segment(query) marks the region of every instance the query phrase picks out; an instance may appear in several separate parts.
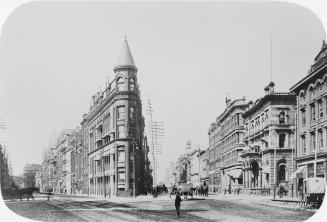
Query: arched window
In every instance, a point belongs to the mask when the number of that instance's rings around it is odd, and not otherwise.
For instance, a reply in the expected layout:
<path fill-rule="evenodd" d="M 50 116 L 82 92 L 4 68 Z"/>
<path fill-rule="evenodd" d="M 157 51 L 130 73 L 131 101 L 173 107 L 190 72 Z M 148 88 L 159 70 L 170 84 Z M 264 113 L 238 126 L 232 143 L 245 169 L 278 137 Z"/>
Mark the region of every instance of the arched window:
<path fill-rule="evenodd" d="M 285 140 L 286 136 L 285 134 L 279 134 L 279 146 L 280 148 L 284 148 L 285 144 Z"/>
<path fill-rule="evenodd" d="M 119 77 L 117 80 L 117 90 L 120 91 L 124 90 L 124 81 L 122 77 Z"/>
<path fill-rule="evenodd" d="M 134 91 L 135 87 L 135 82 L 134 78 L 130 78 L 129 81 L 129 89 L 132 91 Z"/>
<path fill-rule="evenodd" d="M 285 112 L 284 111 L 280 113 L 279 116 L 279 124 L 285 124 L 286 123 Z"/>

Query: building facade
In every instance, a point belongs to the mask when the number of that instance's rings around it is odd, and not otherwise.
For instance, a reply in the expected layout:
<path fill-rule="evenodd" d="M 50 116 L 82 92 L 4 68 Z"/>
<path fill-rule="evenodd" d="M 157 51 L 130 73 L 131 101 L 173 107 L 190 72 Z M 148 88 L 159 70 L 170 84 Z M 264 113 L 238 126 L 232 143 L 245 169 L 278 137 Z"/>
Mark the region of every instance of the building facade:
<path fill-rule="evenodd" d="M 83 178 L 82 169 L 83 165 L 80 160 L 81 158 L 79 153 L 83 146 L 83 140 L 84 136 L 80 128 L 73 129 L 66 129 L 60 132 L 55 142 L 48 147 L 44 152 L 43 157 L 43 161 L 39 171 L 36 175 L 36 183 L 39 187 L 41 191 L 48 191 L 49 189 L 53 192 L 57 193 L 72 194 L 79 194 L 83 193 L 83 187 L 79 184 L 83 184 Z"/>
<path fill-rule="evenodd" d="M 216 121 L 218 126 L 219 139 L 218 146 L 218 152 L 217 157 L 219 161 L 219 167 L 221 178 L 220 190 L 230 190 L 238 186 L 242 186 L 243 182 L 242 167 L 242 163 L 241 154 L 245 146 L 245 144 L 243 140 L 244 136 L 244 123 L 242 115 L 245 112 L 249 105 L 244 96 L 242 99 L 236 99 L 232 101 L 228 98 L 226 100 L 226 108 L 222 114 L 218 117 Z"/>
<path fill-rule="evenodd" d="M 5 152 L 5 151 L 0 143 L 0 185 L 2 190 L 4 189 L 8 189 L 11 187 L 12 183 L 12 176 L 10 172 L 10 169 L 8 161 L 8 157 Z"/>
<path fill-rule="evenodd" d="M 273 187 L 281 184 L 287 189 L 291 189 L 291 183 L 290 176 L 294 170 L 295 136 L 295 111 L 296 99 L 294 94 L 290 93 L 274 93 L 274 83 L 271 81 L 265 89 L 265 96 L 257 100 L 243 115 L 245 123 L 245 139 L 246 147 L 242 154 L 243 168 L 243 186 L 244 190 L 252 191 L 257 189 L 268 188 L 273 189 Z"/>
<path fill-rule="evenodd" d="M 40 182 L 41 181 L 36 181 L 36 175 L 40 176 L 39 175 L 39 171 L 40 173 L 42 170 L 42 165 L 38 164 L 30 163 L 32 164 L 26 164 L 23 169 L 24 181 L 23 187 L 34 187 L 36 186 L 36 182 Z"/>
<path fill-rule="evenodd" d="M 209 154 L 208 149 L 205 150 L 201 152 L 200 153 L 199 159 L 200 165 L 200 181 L 202 185 L 205 181 L 206 184 L 209 184 Z"/>
<path fill-rule="evenodd" d="M 327 178 L 326 172 L 327 166 L 327 44 L 323 41 L 322 47 L 314 60 L 314 63 L 311 67 L 307 75 L 293 86 L 290 90 L 296 94 L 297 98 L 297 102 L 296 111 L 297 115 L 296 148 L 296 161 L 297 169 L 293 177 L 297 183 L 297 188 L 301 186 L 304 178 L 319 177 Z"/>
<path fill-rule="evenodd" d="M 189 160 L 190 158 L 190 182 L 194 188 L 195 187 L 200 186 L 200 175 L 199 177 L 200 169 L 200 161 L 199 157 L 201 152 L 201 150 L 196 150 L 191 154 Z"/>
<path fill-rule="evenodd" d="M 85 147 L 83 151 L 87 153 L 88 169 L 87 175 L 88 181 L 89 195 L 99 195 L 107 197 L 116 196 L 129 196 L 140 193 L 143 190 L 145 178 L 144 179 L 145 151 L 143 145 L 144 120 L 142 114 L 142 110 L 139 87 L 137 83 L 137 69 L 135 65 L 126 38 L 123 44 L 122 51 L 117 64 L 114 68 L 115 77 L 112 82 L 107 82 L 104 91 L 100 90 L 94 97 L 93 95 L 89 113 L 83 116 L 82 126 L 84 134 Z"/>
<path fill-rule="evenodd" d="M 208 171 L 209 175 L 209 180 L 207 184 L 209 186 L 209 190 L 210 192 L 215 191 L 217 190 L 220 183 L 221 183 L 219 171 L 218 166 L 218 152 L 219 146 L 218 148 L 219 142 L 219 127 L 216 123 L 212 123 L 209 128 L 208 132 L 209 142 L 209 146 L 207 150 L 208 154 L 208 161 L 209 167 Z"/>
<path fill-rule="evenodd" d="M 68 144 L 71 154 L 71 183 L 72 181 L 71 189 L 71 193 L 74 194 L 85 194 L 84 189 L 85 191 L 83 176 L 84 176 L 83 169 L 83 158 L 84 154 L 83 152 L 84 138 L 83 131 L 80 129 L 76 129 L 78 130 L 73 131 L 68 140 Z"/>

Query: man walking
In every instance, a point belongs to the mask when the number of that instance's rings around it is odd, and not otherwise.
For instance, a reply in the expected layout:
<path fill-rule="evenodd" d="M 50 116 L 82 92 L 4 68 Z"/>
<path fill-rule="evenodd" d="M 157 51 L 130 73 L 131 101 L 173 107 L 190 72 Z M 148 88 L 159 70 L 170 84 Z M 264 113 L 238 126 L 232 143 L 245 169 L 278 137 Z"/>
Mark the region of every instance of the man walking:
<path fill-rule="evenodd" d="M 180 208 L 181 202 L 182 200 L 178 191 L 177 190 L 175 201 L 176 214 L 176 218 L 179 218 L 180 216 Z"/>

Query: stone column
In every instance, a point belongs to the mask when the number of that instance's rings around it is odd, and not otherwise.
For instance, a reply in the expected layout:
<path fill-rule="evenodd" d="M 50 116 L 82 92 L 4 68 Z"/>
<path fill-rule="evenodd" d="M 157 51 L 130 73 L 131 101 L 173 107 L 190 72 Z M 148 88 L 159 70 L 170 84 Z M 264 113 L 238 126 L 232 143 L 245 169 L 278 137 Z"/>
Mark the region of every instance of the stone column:
<path fill-rule="evenodd" d="M 247 187 L 249 190 L 250 186 L 250 182 L 249 178 L 250 180 L 249 175 L 249 169 L 246 170 L 247 177 L 246 175 L 247 179 Z"/>
<path fill-rule="evenodd" d="M 245 179 L 246 181 L 245 176 L 245 171 L 242 172 L 243 176 L 243 188 L 246 188 L 245 181 L 246 183 Z"/>
<path fill-rule="evenodd" d="M 247 181 L 248 185 L 248 189 L 251 188 L 251 184 L 250 175 L 250 171 L 251 170 L 247 169 L 247 179 L 248 183 Z"/>
<path fill-rule="evenodd" d="M 252 188 L 252 173 L 250 169 L 248 170 L 249 174 L 249 188 Z"/>
<path fill-rule="evenodd" d="M 261 189 L 262 185 L 262 172 L 263 171 L 259 170 L 259 176 L 258 183 L 258 187 L 260 187 Z"/>

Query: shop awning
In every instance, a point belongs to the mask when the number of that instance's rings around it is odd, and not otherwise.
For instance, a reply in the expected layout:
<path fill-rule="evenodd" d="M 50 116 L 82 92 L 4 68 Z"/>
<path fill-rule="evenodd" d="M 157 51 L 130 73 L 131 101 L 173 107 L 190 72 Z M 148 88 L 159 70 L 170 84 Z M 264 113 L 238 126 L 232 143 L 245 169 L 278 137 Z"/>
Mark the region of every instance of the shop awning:
<path fill-rule="evenodd" d="M 302 166 L 298 167 L 298 169 L 294 172 L 293 172 L 289 178 L 291 180 L 296 179 L 294 178 L 299 178 L 298 175 L 302 173 L 305 168 L 304 166 Z"/>
<path fill-rule="evenodd" d="M 233 178 L 240 178 L 242 175 L 242 169 L 235 169 L 233 170 L 229 172 L 228 171 L 228 175 L 232 177 Z"/>

